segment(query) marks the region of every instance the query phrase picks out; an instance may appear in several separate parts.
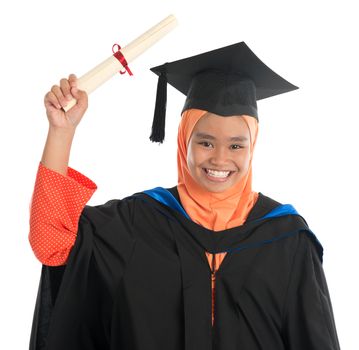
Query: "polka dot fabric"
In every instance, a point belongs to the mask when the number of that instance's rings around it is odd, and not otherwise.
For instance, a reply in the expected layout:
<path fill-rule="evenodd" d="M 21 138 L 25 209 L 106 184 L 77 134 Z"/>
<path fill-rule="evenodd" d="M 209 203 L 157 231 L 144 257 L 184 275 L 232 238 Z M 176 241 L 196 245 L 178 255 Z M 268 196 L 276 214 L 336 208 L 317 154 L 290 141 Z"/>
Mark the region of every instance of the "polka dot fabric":
<path fill-rule="evenodd" d="M 78 229 L 78 224 L 81 213 L 86 204 L 97 189 L 97 185 L 91 180 L 82 174 L 70 167 L 68 167 L 67 177 L 46 167 L 40 161 L 37 173 L 34 190 L 30 203 L 30 224 L 29 241 L 35 255 L 42 264 L 52 266 L 65 265 L 69 254 L 75 242 Z"/>

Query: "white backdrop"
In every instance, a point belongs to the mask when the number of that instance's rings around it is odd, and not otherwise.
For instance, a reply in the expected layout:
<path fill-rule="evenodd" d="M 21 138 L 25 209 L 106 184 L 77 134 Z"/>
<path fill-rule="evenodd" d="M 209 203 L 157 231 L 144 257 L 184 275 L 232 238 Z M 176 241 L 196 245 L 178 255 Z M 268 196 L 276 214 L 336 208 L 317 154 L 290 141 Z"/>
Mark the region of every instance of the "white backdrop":
<path fill-rule="evenodd" d="M 112 43 L 118 42 L 123 46 L 171 13 L 179 19 L 179 27 L 130 65 L 135 76 L 117 75 L 91 95 L 89 109 L 78 128 L 73 144 L 69 165 L 96 181 L 98 189 L 88 204 L 94 205 L 157 186 L 170 187 L 176 185 L 176 131 L 185 97 L 170 86 L 168 90 L 166 141 L 162 146 L 149 142 L 157 82 L 157 77 L 149 71 L 150 67 L 238 42 L 243 40 L 269 67 L 301 89 L 259 102 L 259 136 L 253 164 L 253 189 L 284 203 L 291 203 L 301 213 L 324 246 L 324 266 L 331 295 L 342 350 L 355 350 L 359 348 L 357 337 L 359 305 L 357 246 L 359 231 L 355 221 L 358 214 L 358 120 L 357 89 L 359 56 L 357 33 L 359 29 L 354 1 L 272 1 L 146 0 L 118 1 L 63 0 L 59 2 L 14 0 L 0 5 L 1 61 L 0 69 L 1 83 L 1 215 L 3 224 L 0 260 L 1 275 L 0 302 L 1 328 L 0 349 L 27 349 L 41 266 L 34 256 L 28 243 L 29 205 L 37 169 L 47 134 L 48 124 L 43 105 L 43 95 L 61 78 L 73 72 L 80 76 L 111 54 Z"/>

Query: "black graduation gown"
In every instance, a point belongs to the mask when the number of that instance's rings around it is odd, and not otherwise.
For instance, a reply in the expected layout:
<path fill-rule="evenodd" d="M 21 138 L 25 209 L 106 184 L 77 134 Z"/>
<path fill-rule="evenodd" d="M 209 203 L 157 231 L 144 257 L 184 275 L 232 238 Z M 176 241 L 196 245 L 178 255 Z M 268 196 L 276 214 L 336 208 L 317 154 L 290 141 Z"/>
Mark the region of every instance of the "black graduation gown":
<path fill-rule="evenodd" d="M 280 350 L 335 350 L 339 348 L 330 298 L 322 266 L 322 247 L 301 216 L 291 215 L 260 219 L 281 204 L 261 193 L 245 224 L 235 228 L 214 232 L 194 223 L 177 210 L 156 200 L 143 192 L 121 200 L 112 200 L 102 205 L 85 207 L 80 218 L 77 238 L 66 266 L 54 267 L 43 266 L 35 310 L 30 343 L 30 350 L 79 350 L 83 349 L 120 350 Z M 213 253 L 228 252 L 216 274 L 214 323 L 212 327 L 211 300 L 211 271 L 204 251 Z M 168 190 L 178 199 L 178 193 L 175 187 Z"/>

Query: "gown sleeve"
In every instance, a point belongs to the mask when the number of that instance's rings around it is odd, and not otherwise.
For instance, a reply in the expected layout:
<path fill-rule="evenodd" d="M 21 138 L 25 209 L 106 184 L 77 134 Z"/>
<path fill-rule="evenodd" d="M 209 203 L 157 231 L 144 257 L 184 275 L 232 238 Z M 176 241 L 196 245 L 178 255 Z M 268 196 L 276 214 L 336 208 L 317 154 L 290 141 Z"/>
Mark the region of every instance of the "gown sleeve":
<path fill-rule="evenodd" d="M 283 328 L 284 326 L 284 341 L 288 350 L 339 350 L 340 348 L 336 330 L 332 306 L 328 288 L 322 264 L 321 255 L 316 248 L 314 242 L 305 234 L 298 235 L 298 244 L 293 263 L 284 311 Z"/>
<path fill-rule="evenodd" d="M 50 256 L 46 261 L 52 263 L 58 263 L 62 257 L 66 255 L 66 264 L 54 266 L 43 264 L 34 313 L 30 341 L 30 350 L 49 350 L 110 349 L 111 335 L 111 324 L 114 315 L 118 318 L 122 315 L 118 309 L 118 287 L 133 253 L 136 240 L 132 230 L 137 217 L 135 210 L 135 200 L 128 199 L 124 200 L 114 199 L 100 205 L 90 206 L 84 204 L 92 190 L 65 176 L 53 174 L 58 181 L 62 179 L 65 183 L 57 183 L 54 179 L 50 180 L 56 183 L 56 190 L 71 188 L 71 193 L 66 195 L 49 191 L 42 192 L 49 195 L 49 199 L 45 198 L 45 205 L 53 206 L 51 213 L 59 223 L 56 229 L 52 231 L 45 230 L 45 236 L 39 238 L 54 251 L 55 260 Z M 60 253 L 56 253 L 59 248 L 53 249 L 53 241 L 59 241 Z M 62 204 L 56 207 L 53 203 L 56 198 L 61 198 Z M 69 235 L 71 239 L 64 238 L 57 240 L 58 235 Z M 58 207 L 63 208 L 60 216 Z M 79 196 L 85 190 L 85 197 Z M 69 213 L 68 208 L 73 208 L 73 212 Z M 59 254 L 64 250 L 67 254 Z M 41 185 L 46 187 L 46 181 Z M 67 246 L 63 245 L 65 239 Z M 65 229 L 61 225 L 67 225 Z"/>
<path fill-rule="evenodd" d="M 97 188 L 97 185 L 91 180 L 79 172 L 68 166 L 67 177 L 46 167 L 40 161 L 37 173 L 33 194 L 30 203 L 30 223 L 29 242 L 36 257 L 42 264 L 50 266 L 59 266 L 65 264 L 76 239 L 76 235 L 80 216 L 83 209 Z"/>

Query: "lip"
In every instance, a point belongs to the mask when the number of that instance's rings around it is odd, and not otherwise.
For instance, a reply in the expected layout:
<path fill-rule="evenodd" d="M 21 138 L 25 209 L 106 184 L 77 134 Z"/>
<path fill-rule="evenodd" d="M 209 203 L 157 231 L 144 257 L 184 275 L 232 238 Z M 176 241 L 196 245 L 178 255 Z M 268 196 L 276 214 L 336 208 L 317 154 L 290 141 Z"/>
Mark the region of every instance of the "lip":
<path fill-rule="evenodd" d="M 222 183 L 228 181 L 228 180 L 232 175 L 234 172 L 230 170 L 216 170 L 219 171 L 230 171 L 229 175 L 227 177 L 223 178 L 219 178 L 210 176 L 206 171 L 206 168 L 202 168 L 202 170 L 204 173 L 206 177 L 209 181 L 218 183 L 218 182 Z M 215 169 L 210 169 L 213 170 Z"/>

